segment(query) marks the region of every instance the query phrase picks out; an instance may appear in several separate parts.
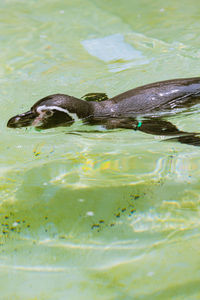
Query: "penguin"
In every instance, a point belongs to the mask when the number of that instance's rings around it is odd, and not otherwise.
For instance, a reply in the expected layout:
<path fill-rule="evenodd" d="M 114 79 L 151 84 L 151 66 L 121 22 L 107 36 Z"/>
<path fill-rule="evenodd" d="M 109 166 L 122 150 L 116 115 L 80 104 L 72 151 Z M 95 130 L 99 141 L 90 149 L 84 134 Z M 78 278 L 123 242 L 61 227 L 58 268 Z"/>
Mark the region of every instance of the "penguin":
<path fill-rule="evenodd" d="M 48 129 L 60 126 L 71 126 L 77 118 L 82 120 L 84 124 L 95 125 L 101 125 L 108 129 L 122 128 L 126 129 L 139 130 L 149 134 L 165 136 L 170 136 L 182 143 L 200 146 L 200 139 L 195 132 L 185 132 L 180 130 L 174 125 L 165 119 L 165 118 L 183 111 L 200 102 L 200 77 L 184 78 L 161 81 L 134 88 L 128 91 L 109 99 L 105 93 L 91 93 L 87 94 L 80 99 L 75 97 L 63 94 L 56 94 L 50 95 L 41 99 L 34 104 L 29 111 L 12 117 L 7 123 L 7 127 L 12 128 L 17 128 L 33 126 L 39 129 Z"/>

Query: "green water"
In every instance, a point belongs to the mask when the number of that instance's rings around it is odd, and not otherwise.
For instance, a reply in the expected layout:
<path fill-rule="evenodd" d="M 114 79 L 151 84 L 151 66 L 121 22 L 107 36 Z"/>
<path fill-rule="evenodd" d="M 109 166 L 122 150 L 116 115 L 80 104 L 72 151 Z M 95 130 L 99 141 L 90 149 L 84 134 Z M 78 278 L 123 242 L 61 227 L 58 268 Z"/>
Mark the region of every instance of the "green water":
<path fill-rule="evenodd" d="M 155 81 L 179 77 L 200 76 L 199 23 L 200 2 L 196 0 L 142 1 L 120 0 L 76 0 L 70 1 L 0 0 L 0 23 L 1 27 L 0 44 L 1 143 L 0 148 L 1 177 L 0 202 L 1 235 L 0 248 L 0 299 L 40 300 L 85 299 L 97 300 L 168 299 L 200 299 L 200 198 L 199 194 L 200 164 L 199 148 L 162 140 L 146 134 L 125 130 L 105 131 L 98 127 L 83 126 L 80 121 L 67 129 L 61 128 L 38 132 L 33 129 L 12 130 L 6 128 L 6 122 L 11 116 L 29 109 L 35 101 L 51 93 L 64 93 L 78 97 L 90 92 L 106 92 L 110 97 L 139 85 Z M 199 132 L 200 124 L 199 116 L 200 110 L 198 105 L 194 114 L 183 114 L 170 119 L 181 129 Z M 107 42 L 116 45 L 109 56 L 105 46 Z"/>

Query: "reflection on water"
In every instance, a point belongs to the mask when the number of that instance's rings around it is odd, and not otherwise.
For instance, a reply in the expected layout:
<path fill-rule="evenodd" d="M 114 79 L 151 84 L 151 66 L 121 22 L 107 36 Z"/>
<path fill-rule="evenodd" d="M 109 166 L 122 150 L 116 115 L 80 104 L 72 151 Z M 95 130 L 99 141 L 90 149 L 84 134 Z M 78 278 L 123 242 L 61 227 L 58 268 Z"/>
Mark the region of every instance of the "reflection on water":
<path fill-rule="evenodd" d="M 147 64 L 149 61 L 142 55 L 141 51 L 135 49 L 129 44 L 124 41 L 124 36 L 120 34 L 113 34 L 115 35 L 107 36 L 102 38 L 96 39 L 85 40 L 81 42 L 84 47 L 88 52 L 90 54 L 106 62 L 113 62 L 108 65 L 110 72 L 118 72 L 132 67 L 135 65 L 143 64 Z"/>
<path fill-rule="evenodd" d="M 199 75 L 198 24 L 196 20 L 199 3 L 195 0 L 188 2 L 170 1 L 164 5 L 158 0 L 153 2 L 121 0 L 109 1 L 47 1 L 40 2 L 32 0 L 28 1 L 1 1 L 1 44 L 4 51 L 0 52 L 1 66 L 1 109 L 0 182 L 1 211 L 0 218 L 1 234 L 0 249 L 1 279 L 0 283 L 2 299 L 170 299 L 199 299 L 199 220 L 200 210 L 199 187 L 199 148 L 181 144 L 138 132 L 126 130 L 105 131 L 100 127 L 83 125 L 79 122 L 68 128 L 60 128 L 44 131 L 37 131 L 33 128 L 18 130 L 6 129 L 8 118 L 29 108 L 39 99 L 49 94 L 60 92 L 80 97 L 88 92 L 105 92 L 111 97 L 121 92 L 146 83 L 163 79 L 195 76 Z M 170 118 L 181 130 L 199 131 L 199 105 L 190 111 Z"/>

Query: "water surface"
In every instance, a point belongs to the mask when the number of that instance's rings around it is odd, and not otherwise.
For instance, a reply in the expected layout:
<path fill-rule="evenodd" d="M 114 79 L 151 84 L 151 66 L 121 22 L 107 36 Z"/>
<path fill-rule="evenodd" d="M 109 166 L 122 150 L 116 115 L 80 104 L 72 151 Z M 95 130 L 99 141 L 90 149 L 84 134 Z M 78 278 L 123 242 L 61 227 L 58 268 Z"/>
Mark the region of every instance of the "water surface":
<path fill-rule="evenodd" d="M 1 0 L 0 7 L 1 35 L 0 39 L 1 131 L 0 161 L 1 165 L 0 215 L 1 221 L 0 262 L 0 287 L 2 299 L 118 299 L 198 299 L 200 282 L 199 256 L 200 212 L 199 182 L 200 174 L 199 148 L 167 141 L 147 134 L 125 130 L 106 131 L 99 127 L 82 126 L 81 121 L 66 129 L 61 128 L 38 132 L 32 128 L 18 130 L 6 129 L 6 122 L 12 115 L 28 110 L 37 99 L 58 92 L 80 97 L 89 92 L 106 92 L 110 97 L 134 87 L 155 81 L 183 77 L 199 76 L 200 64 L 199 39 L 199 15 L 200 5 L 198 1 L 162 1 L 100 0 L 49 1 Z M 189 131 L 199 131 L 199 105 L 190 113 L 174 116 L 170 120 L 181 129 Z"/>

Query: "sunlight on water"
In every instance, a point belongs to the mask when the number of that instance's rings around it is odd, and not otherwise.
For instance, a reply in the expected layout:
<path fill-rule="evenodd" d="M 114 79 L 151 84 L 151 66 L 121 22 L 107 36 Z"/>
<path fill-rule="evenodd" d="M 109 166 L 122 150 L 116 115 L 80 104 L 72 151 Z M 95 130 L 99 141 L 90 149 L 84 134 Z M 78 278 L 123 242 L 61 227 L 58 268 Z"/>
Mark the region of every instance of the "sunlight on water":
<path fill-rule="evenodd" d="M 187 1 L 144 1 L 116 0 L 34 1 L 2 0 L 0 4 L 1 31 L 0 74 L 1 93 L 0 198 L 1 237 L 0 246 L 1 299 L 73 299 L 111 299 L 116 300 L 149 299 L 199 299 L 200 211 L 199 183 L 200 171 L 199 148 L 130 130 L 106 130 L 98 126 L 87 126 L 78 121 L 72 127 L 38 131 L 33 128 L 15 130 L 6 128 L 7 120 L 12 116 L 26 111 L 39 99 L 52 93 L 64 93 L 78 97 L 91 92 L 105 92 L 111 97 L 134 87 L 155 81 L 183 77 L 199 76 L 199 2 L 195 0 Z M 190 111 L 171 116 L 170 120 L 180 129 L 193 132 L 200 129 L 199 113 L 200 109 L 198 105 Z"/>

